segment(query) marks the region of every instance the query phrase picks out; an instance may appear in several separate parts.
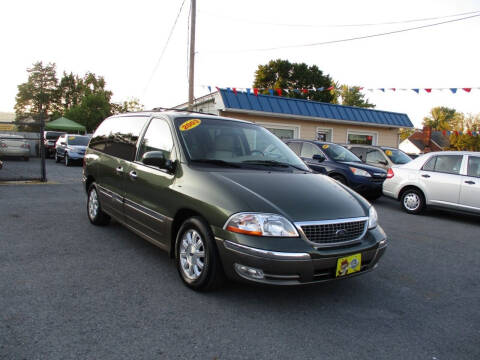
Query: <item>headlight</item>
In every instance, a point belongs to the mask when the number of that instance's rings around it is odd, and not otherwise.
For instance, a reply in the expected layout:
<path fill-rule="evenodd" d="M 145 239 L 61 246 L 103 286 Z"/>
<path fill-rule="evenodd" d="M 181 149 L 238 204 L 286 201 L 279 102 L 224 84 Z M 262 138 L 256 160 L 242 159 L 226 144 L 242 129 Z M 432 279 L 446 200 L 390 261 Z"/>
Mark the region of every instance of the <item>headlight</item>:
<path fill-rule="evenodd" d="M 258 236 L 283 237 L 299 237 L 298 233 L 292 223 L 282 216 L 273 214 L 251 213 L 239 213 L 230 217 L 230 219 L 225 224 L 224 229 L 234 232 L 244 234 Z"/>
<path fill-rule="evenodd" d="M 366 171 L 358 168 L 352 167 L 350 167 L 350 169 L 354 174 L 354 175 L 366 177 L 371 177 L 371 175 Z"/>
<path fill-rule="evenodd" d="M 374 206 L 371 206 L 369 210 L 369 217 L 368 224 L 368 228 L 371 229 L 375 228 L 377 225 L 378 220 L 378 216 Z"/>

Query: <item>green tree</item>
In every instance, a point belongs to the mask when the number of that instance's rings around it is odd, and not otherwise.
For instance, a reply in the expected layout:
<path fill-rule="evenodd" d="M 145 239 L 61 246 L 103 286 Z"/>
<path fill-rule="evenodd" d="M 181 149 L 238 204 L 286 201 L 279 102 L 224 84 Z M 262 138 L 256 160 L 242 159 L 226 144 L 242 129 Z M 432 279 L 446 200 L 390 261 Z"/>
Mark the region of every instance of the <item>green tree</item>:
<path fill-rule="evenodd" d="M 369 99 L 365 99 L 365 95 L 361 93 L 360 87 L 356 86 L 351 87 L 347 85 L 341 85 L 335 84 L 333 90 L 332 90 L 334 98 L 333 102 L 343 105 L 349 106 L 353 106 L 367 108 L 373 108 L 376 106 L 367 100 Z"/>
<path fill-rule="evenodd" d="M 85 93 L 84 88 L 83 79 L 78 76 L 72 73 L 68 74 L 65 71 L 58 85 L 57 92 L 58 92 L 57 99 L 57 104 L 58 110 L 62 115 L 73 106 L 78 105 Z"/>
<path fill-rule="evenodd" d="M 56 66 L 53 62 L 44 66 L 42 62 L 35 62 L 32 68 L 27 69 L 28 74 L 28 78 L 27 82 L 18 85 L 18 92 L 16 96 L 16 102 L 14 107 L 16 116 L 18 122 L 30 117 L 36 119 L 41 115 L 48 119 L 56 109 L 57 93 L 57 89 L 58 81 L 56 77 Z M 18 128 L 22 128 L 21 124 Z"/>
<path fill-rule="evenodd" d="M 440 106 L 431 109 L 429 116 L 424 118 L 423 125 L 429 126 L 434 130 L 453 130 L 457 128 L 458 123 L 461 119 L 461 115 L 455 110 L 456 109 Z"/>
<path fill-rule="evenodd" d="M 318 88 L 328 89 L 332 84 L 332 80 L 329 75 L 324 75 L 322 71 L 315 65 L 309 66 L 304 63 L 291 63 L 287 60 L 276 59 L 278 60 L 271 60 L 267 65 L 259 65 L 255 73 L 255 77 L 253 87 L 262 89 L 262 93 L 268 94 L 268 89 L 289 89 L 294 90 Z M 328 91 L 309 91 L 305 93 L 301 91 L 289 91 L 283 96 L 326 102 L 332 102 L 334 97 L 332 93 Z"/>
<path fill-rule="evenodd" d="M 116 103 L 112 104 L 112 112 L 115 114 L 130 112 L 143 111 L 144 107 L 137 98 L 131 98 L 133 99 L 126 100 L 121 103 Z"/>
<path fill-rule="evenodd" d="M 414 129 L 408 128 L 401 128 L 399 132 L 400 140 L 401 141 L 405 140 L 406 139 L 412 135 L 415 131 Z"/>
<path fill-rule="evenodd" d="M 83 96 L 80 103 L 71 107 L 70 109 L 65 112 L 65 117 L 84 125 L 89 133 L 93 132 L 100 123 L 102 121 L 109 116 L 112 115 L 112 107 L 110 100 L 111 92 L 98 91 L 96 92 L 87 94 Z"/>

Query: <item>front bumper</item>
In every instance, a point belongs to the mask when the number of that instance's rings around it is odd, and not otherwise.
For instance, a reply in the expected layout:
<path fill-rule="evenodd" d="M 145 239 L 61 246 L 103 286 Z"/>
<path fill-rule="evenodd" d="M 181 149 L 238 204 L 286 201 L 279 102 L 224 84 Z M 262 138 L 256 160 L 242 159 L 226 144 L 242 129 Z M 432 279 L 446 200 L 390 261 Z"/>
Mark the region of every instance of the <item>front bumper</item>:
<path fill-rule="evenodd" d="M 229 240 L 225 240 L 219 237 L 215 237 L 225 272 L 230 278 L 242 281 L 250 281 L 274 285 L 297 285 L 321 282 L 347 278 L 359 275 L 374 269 L 387 248 L 386 236 L 382 229 L 378 227 L 368 231 L 361 243 L 346 247 L 325 249 L 305 248 L 298 252 L 284 251 L 272 251 L 249 246 Z M 360 253 L 362 258 L 360 271 L 341 277 L 336 277 L 337 259 Z M 263 273 L 263 278 L 256 278 L 246 275 L 236 269 L 236 264 L 259 270 Z"/>
<path fill-rule="evenodd" d="M 376 178 L 358 177 L 356 182 L 350 184 L 350 187 L 357 192 L 367 197 L 377 197 L 382 195 L 382 185 L 385 179 L 383 178 Z"/>

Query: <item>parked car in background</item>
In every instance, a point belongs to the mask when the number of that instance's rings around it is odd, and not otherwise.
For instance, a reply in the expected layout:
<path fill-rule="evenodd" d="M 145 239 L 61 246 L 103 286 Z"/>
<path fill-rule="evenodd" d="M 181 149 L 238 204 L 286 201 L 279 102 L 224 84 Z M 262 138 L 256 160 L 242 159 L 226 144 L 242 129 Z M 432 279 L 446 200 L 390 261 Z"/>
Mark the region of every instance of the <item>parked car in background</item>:
<path fill-rule="evenodd" d="M 28 161 L 30 156 L 30 145 L 24 137 L 20 135 L 16 135 L 2 134 L 0 137 L 0 158 L 9 157 L 18 157 L 22 158 L 26 161 Z"/>
<path fill-rule="evenodd" d="M 412 160 L 412 158 L 402 151 L 398 149 L 390 147 L 368 145 L 354 144 L 349 144 L 347 145 L 342 145 L 345 147 L 357 156 L 362 162 L 372 166 L 380 167 L 386 169 L 390 168 L 391 166 L 398 165 L 406 164 Z"/>
<path fill-rule="evenodd" d="M 55 147 L 55 160 L 57 163 L 63 160 L 66 166 L 70 166 L 74 162 L 78 162 L 83 160 L 88 143 L 89 143 L 90 137 L 81 135 L 67 134 L 63 134 L 57 139 Z"/>
<path fill-rule="evenodd" d="M 108 118 L 98 127 L 90 142 L 85 159 L 84 180 L 87 197 L 87 215 L 94 225 L 105 225 L 112 217 L 147 240 L 168 251 L 175 260 L 180 277 L 187 286 L 196 290 L 208 290 L 220 285 L 225 274 L 234 279 L 276 285 L 297 285 L 339 279 L 364 273 L 375 268 L 386 247 L 386 235 L 377 223 L 377 215 L 374 208 L 360 195 L 325 176 L 313 173 L 280 139 L 261 126 L 243 121 L 180 111 L 118 115 Z"/>
<path fill-rule="evenodd" d="M 54 156 L 56 142 L 60 136 L 65 134 L 65 132 L 53 131 L 44 131 L 44 139 L 45 157 L 48 158 Z"/>
<path fill-rule="evenodd" d="M 402 208 L 408 213 L 417 214 L 423 211 L 429 205 L 465 211 L 480 213 L 480 152 L 466 152 L 446 151 L 429 153 L 421 156 L 404 165 L 394 166 L 388 170 L 388 178 L 383 185 L 383 193 L 387 196 L 400 200 Z"/>
<path fill-rule="evenodd" d="M 382 195 L 382 183 L 386 179 L 387 173 L 384 169 L 363 164 L 360 159 L 347 149 L 339 145 L 333 143 L 305 140 L 287 140 L 287 145 L 313 170 L 317 172 L 323 173 L 346 185 L 371 200 L 375 200 Z"/>

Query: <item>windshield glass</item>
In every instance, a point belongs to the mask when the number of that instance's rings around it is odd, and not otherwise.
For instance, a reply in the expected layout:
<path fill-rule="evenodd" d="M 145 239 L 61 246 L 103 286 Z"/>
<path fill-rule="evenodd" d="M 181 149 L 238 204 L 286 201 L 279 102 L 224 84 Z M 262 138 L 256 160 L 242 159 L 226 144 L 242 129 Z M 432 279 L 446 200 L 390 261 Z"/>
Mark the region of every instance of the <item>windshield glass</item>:
<path fill-rule="evenodd" d="M 383 149 L 385 153 L 394 164 L 405 164 L 411 161 L 412 159 L 406 154 L 402 151 L 397 149 L 381 148 Z"/>
<path fill-rule="evenodd" d="M 342 146 L 334 144 L 323 144 L 325 145 L 321 145 L 322 150 L 326 153 L 329 158 L 336 161 L 345 162 L 361 162 L 361 161 L 358 157 L 348 150 Z"/>
<path fill-rule="evenodd" d="M 256 165 L 271 166 L 279 165 L 295 167 L 308 172 L 308 169 L 301 159 L 297 157 L 293 151 L 277 137 L 264 128 L 253 124 L 227 120 L 203 118 L 177 118 L 174 123 L 190 161 L 208 161 L 213 164 L 219 165 L 223 162 L 237 164 L 242 164 L 246 166 Z"/>
<path fill-rule="evenodd" d="M 89 137 L 85 136 L 68 136 L 68 145 L 79 146 L 87 146 L 90 139 Z"/>

